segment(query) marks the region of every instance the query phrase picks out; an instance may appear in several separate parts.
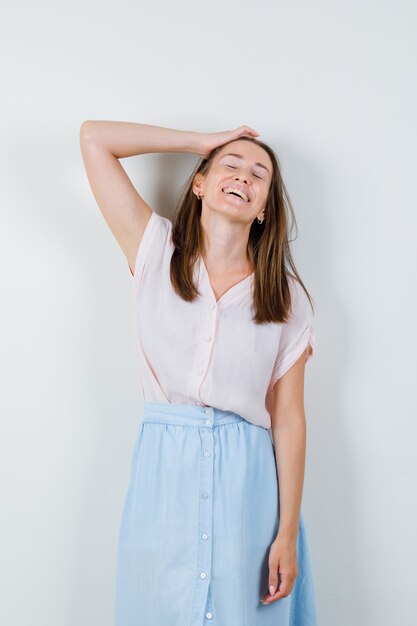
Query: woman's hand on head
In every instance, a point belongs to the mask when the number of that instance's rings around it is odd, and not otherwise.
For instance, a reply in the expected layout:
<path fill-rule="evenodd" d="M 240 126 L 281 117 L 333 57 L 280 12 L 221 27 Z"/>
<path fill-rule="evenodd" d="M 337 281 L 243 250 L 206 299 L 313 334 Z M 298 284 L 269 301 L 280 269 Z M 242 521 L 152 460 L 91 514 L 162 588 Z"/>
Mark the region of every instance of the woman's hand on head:
<path fill-rule="evenodd" d="M 243 125 L 233 130 L 211 133 L 203 133 L 201 137 L 201 142 L 198 154 L 204 158 L 207 158 L 212 151 L 217 147 L 222 145 L 230 141 L 236 140 L 242 137 L 257 137 L 259 133 L 248 126 Z"/>

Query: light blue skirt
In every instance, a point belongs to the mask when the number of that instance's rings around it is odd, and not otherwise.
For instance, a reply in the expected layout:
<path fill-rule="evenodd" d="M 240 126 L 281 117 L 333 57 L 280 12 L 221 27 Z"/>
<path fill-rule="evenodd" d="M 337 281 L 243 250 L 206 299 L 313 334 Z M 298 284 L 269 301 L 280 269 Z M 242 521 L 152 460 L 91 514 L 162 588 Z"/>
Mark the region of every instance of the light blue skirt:
<path fill-rule="evenodd" d="M 274 448 L 269 431 L 246 420 L 236 413 L 206 406 L 145 402 L 143 418 L 132 453 L 130 479 L 120 523 L 117 559 L 115 618 L 115 626 L 317 626 L 315 598 L 306 532 L 301 512 L 297 548 L 298 574 L 291 594 L 268 605 L 261 604 L 261 597 L 268 592 L 268 558 L 270 546 L 277 534 L 279 521 L 279 493 Z"/>

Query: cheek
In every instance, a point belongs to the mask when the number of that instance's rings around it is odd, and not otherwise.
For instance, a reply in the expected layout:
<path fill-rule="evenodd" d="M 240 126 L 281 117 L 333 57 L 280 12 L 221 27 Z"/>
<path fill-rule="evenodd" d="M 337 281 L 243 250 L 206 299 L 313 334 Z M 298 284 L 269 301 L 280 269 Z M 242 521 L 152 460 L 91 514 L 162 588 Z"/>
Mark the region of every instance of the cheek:
<path fill-rule="evenodd" d="M 222 194 L 221 190 L 223 186 L 222 179 L 221 177 L 213 177 L 208 180 L 207 181 L 206 190 L 211 194 Z"/>
<path fill-rule="evenodd" d="M 263 201 L 266 202 L 268 198 L 270 190 L 269 187 L 266 189 L 264 188 L 262 192 Z"/>

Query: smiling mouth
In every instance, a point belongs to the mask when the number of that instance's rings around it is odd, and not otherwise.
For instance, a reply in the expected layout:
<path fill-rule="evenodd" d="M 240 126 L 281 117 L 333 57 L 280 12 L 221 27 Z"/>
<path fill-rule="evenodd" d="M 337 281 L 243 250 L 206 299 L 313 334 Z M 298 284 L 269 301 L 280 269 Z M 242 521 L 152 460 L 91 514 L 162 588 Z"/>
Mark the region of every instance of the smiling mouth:
<path fill-rule="evenodd" d="M 246 193 L 238 189 L 231 187 L 226 187 L 221 190 L 227 195 L 231 195 L 237 197 L 242 201 L 246 203 L 249 202 L 249 198 Z"/>

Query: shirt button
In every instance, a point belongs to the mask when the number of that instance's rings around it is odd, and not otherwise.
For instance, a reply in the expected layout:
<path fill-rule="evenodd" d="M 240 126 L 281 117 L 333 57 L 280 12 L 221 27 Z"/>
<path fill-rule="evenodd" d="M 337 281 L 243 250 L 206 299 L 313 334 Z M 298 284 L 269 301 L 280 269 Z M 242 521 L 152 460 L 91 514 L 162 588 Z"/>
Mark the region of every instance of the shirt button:
<path fill-rule="evenodd" d="M 208 457 L 210 456 L 210 452 L 208 451 L 204 451 L 203 454 L 203 456 L 207 458 Z"/>
<path fill-rule="evenodd" d="M 210 409 L 207 408 L 203 411 L 207 414 L 211 413 L 210 412 Z"/>
<path fill-rule="evenodd" d="M 215 305 L 214 304 L 210 304 L 210 309 L 214 309 L 215 307 Z"/>
<path fill-rule="evenodd" d="M 208 494 L 209 496 L 208 492 L 204 492 L 206 491 L 202 492 L 202 497 L 206 499 L 207 497 L 208 499 Z"/>
<path fill-rule="evenodd" d="M 206 540 L 207 538 L 208 540 L 208 534 L 206 533 L 202 533 L 201 535 L 202 539 Z"/>
<path fill-rule="evenodd" d="M 207 619 L 212 619 L 212 613 L 210 612 L 208 612 L 205 614 Z"/>
<path fill-rule="evenodd" d="M 197 371 L 198 376 L 199 375 L 202 375 L 204 372 L 204 370 L 201 370 L 201 369 Z"/>
<path fill-rule="evenodd" d="M 205 424 L 207 425 L 211 425 L 212 423 L 213 422 L 209 419 L 207 419 L 206 421 L 205 419 Z"/>
<path fill-rule="evenodd" d="M 205 572 L 201 572 L 200 574 L 200 578 L 203 579 L 205 579 L 207 575 Z"/>
<path fill-rule="evenodd" d="M 207 342 L 208 341 L 211 341 L 212 338 L 210 336 L 205 338 Z"/>

